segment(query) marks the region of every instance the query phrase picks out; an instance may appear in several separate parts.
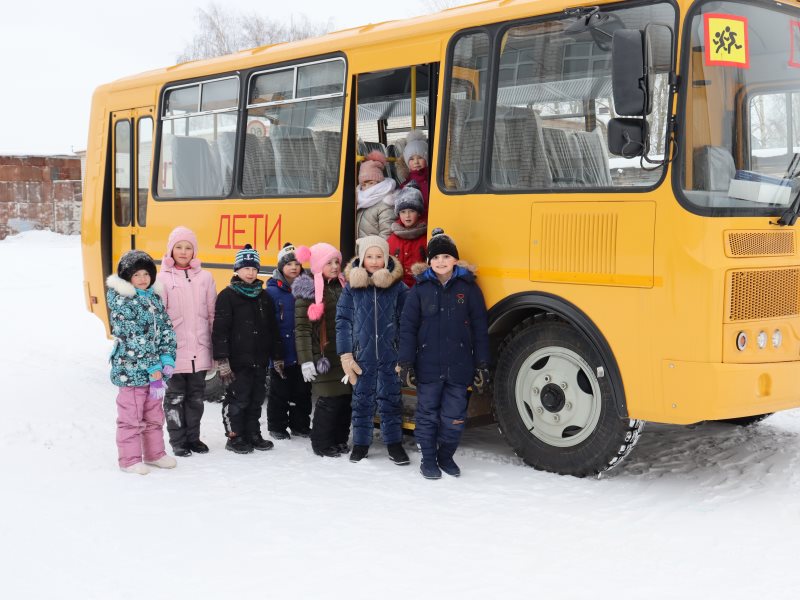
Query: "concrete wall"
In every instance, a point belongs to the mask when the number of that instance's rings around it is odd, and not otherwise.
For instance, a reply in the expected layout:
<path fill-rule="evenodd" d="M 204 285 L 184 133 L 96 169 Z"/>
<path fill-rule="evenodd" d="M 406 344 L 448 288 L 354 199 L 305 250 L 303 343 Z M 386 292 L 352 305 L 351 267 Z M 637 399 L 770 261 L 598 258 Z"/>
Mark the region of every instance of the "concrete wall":
<path fill-rule="evenodd" d="M 64 234 L 80 234 L 81 203 L 82 199 L 81 164 L 79 157 L 65 156 L 0 156 L 0 239 L 19 232 L 34 229 L 45 229 Z"/>

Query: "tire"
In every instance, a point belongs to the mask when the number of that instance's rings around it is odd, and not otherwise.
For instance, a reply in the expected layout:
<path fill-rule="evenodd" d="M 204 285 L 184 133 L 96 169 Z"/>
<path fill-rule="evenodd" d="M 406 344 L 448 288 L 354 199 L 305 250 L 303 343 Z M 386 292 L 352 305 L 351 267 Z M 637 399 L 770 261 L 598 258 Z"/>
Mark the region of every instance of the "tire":
<path fill-rule="evenodd" d="M 746 417 L 726 419 L 718 420 L 722 423 L 726 423 L 742 427 L 746 427 L 760 422 L 773 414 L 774 413 L 764 413 L 766 414 L 754 415 Z"/>
<path fill-rule="evenodd" d="M 517 454 L 529 465 L 541 470 L 580 477 L 598 474 L 620 464 L 638 440 L 644 422 L 620 417 L 609 367 L 590 341 L 567 323 L 554 320 L 535 320 L 529 319 L 513 330 L 500 349 L 495 379 L 494 411 L 502 434 Z"/>
<path fill-rule="evenodd" d="M 212 369 L 207 372 L 205 381 L 204 400 L 207 402 L 222 402 L 225 394 L 225 387 L 220 379 L 217 375 L 216 369 Z"/>

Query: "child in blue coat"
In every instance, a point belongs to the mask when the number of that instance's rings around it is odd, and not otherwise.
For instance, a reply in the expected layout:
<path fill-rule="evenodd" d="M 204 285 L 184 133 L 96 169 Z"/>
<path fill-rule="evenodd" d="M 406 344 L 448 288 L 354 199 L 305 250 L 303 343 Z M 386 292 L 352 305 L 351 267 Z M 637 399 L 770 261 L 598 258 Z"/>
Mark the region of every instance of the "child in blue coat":
<path fill-rule="evenodd" d="M 390 460 L 399 465 L 409 465 L 409 459 L 402 445 L 402 401 L 400 381 L 395 370 L 400 317 L 408 288 L 402 281 L 403 265 L 390 256 L 388 244 L 381 236 L 367 236 L 357 240 L 359 255 L 351 261 L 345 271 L 348 281 L 337 304 L 336 321 L 336 349 L 339 354 L 346 381 L 353 385 L 352 408 L 353 447 L 350 462 L 358 462 L 366 457 L 373 437 L 373 420 L 377 408 L 381 418 L 381 432 Z"/>
<path fill-rule="evenodd" d="M 484 298 L 471 270 L 458 263 L 459 253 L 454 241 L 437 228 L 427 246 L 428 268 L 417 276 L 417 283 L 409 293 L 401 318 L 398 372 L 403 384 L 417 387 L 417 399 L 415 437 L 422 454 L 421 473 L 427 479 L 440 479 L 442 471 L 454 477 L 460 476 L 460 469 L 453 459 L 464 429 L 468 397 L 468 387 L 473 384 L 480 389 L 488 382 L 489 348 L 487 314 Z"/>
<path fill-rule="evenodd" d="M 296 437 L 308 437 L 310 433 L 311 395 L 311 384 L 304 381 L 295 346 L 295 299 L 292 293 L 292 284 L 304 271 L 295 254 L 295 247 L 287 241 L 279 252 L 277 266 L 267 284 L 267 292 L 272 299 L 284 353 L 284 367 L 282 375 L 271 364 L 269 395 L 267 407 L 267 423 L 270 436 L 276 439 L 290 439 L 288 427 Z"/>

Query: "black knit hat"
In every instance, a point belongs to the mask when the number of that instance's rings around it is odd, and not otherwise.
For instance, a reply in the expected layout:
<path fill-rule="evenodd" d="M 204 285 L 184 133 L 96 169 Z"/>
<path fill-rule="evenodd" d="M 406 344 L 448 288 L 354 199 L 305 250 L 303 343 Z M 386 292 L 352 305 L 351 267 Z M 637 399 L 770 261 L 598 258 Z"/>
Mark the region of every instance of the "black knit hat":
<path fill-rule="evenodd" d="M 140 250 L 130 250 L 123 255 L 118 263 L 117 273 L 120 278 L 126 281 L 130 282 L 134 274 L 140 270 L 146 270 L 151 279 L 149 288 L 155 283 L 156 277 L 156 266 L 152 258 L 146 253 Z"/>
<path fill-rule="evenodd" d="M 299 262 L 296 257 L 294 245 L 290 242 L 286 242 L 278 253 L 278 258 L 277 267 L 278 271 L 282 273 L 282 269 L 289 263 L 294 261 Z"/>
<path fill-rule="evenodd" d="M 440 228 L 435 228 L 432 232 L 432 236 L 427 245 L 427 261 L 429 265 L 432 258 L 440 254 L 448 254 L 459 260 L 458 251 L 454 241 L 448 236 L 444 234 L 444 230 Z"/>
<path fill-rule="evenodd" d="M 250 244 L 246 244 L 243 249 L 239 250 L 236 255 L 233 270 L 237 271 L 242 268 L 247 267 L 251 267 L 256 269 L 260 269 L 260 257 L 258 252 Z"/>

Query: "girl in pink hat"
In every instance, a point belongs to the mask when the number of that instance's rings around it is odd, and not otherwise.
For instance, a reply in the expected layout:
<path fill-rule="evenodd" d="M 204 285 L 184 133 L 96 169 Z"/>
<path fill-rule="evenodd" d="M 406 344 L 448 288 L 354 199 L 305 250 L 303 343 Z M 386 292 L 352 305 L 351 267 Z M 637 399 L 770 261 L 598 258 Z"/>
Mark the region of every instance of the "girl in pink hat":
<path fill-rule="evenodd" d="M 177 339 L 177 355 L 174 372 L 168 382 L 164 403 L 164 409 L 170 441 L 175 456 L 184 457 L 191 456 L 193 452 L 203 454 L 208 452 L 208 446 L 200 440 L 200 423 L 204 410 L 205 374 L 212 367 L 211 332 L 215 311 L 216 289 L 214 281 L 210 273 L 202 269 L 198 256 L 199 247 L 196 235 L 186 227 L 178 226 L 171 232 L 157 279 L 162 284 L 164 291 L 164 304 L 173 324 Z"/>
<path fill-rule="evenodd" d="M 337 457 L 349 450 L 347 445 L 350 429 L 352 391 L 348 383 L 343 383 L 344 373 L 336 347 L 336 316 L 337 304 L 346 283 L 342 270 L 342 255 L 336 248 L 326 243 L 319 243 L 310 247 L 300 246 L 296 248 L 295 256 L 299 262 L 310 262 L 311 275 L 304 273 L 297 277 L 292 284 L 292 292 L 295 298 L 295 338 L 297 354 L 304 380 L 312 383 L 313 396 L 318 396 L 314 412 L 311 436 L 312 449 L 318 456 Z"/>

